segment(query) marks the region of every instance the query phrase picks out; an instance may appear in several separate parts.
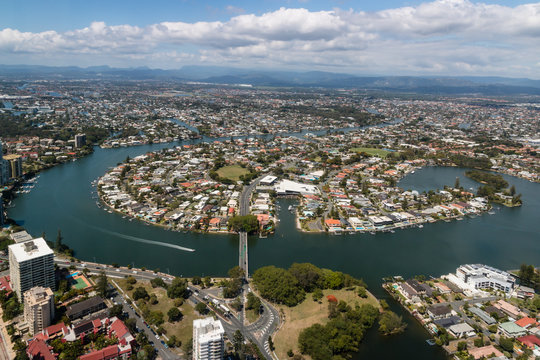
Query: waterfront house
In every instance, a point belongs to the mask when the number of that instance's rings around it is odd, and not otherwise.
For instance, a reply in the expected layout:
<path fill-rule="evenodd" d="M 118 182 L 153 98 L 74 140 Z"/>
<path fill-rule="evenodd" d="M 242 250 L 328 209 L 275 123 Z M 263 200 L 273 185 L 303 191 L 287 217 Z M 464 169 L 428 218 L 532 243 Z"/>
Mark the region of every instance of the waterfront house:
<path fill-rule="evenodd" d="M 476 335 L 474 328 L 472 328 L 469 324 L 461 322 L 463 323 L 456 324 L 449 327 L 448 329 L 451 334 L 457 338 L 467 337 L 471 337 Z"/>
<path fill-rule="evenodd" d="M 451 307 L 445 304 L 436 304 L 438 305 L 433 305 L 427 308 L 427 312 L 431 319 L 435 320 L 449 317 L 453 314 L 452 313 Z"/>
<path fill-rule="evenodd" d="M 406 282 L 399 284 L 400 293 L 401 292 L 404 297 L 408 300 L 413 302 L 414 303 L 420 302 L 420 298 L 418 292 Z"/>
<path fill-rule="evenodd" d="M 432 285 L 442 294 L 447 294 L 451 293 L 451 289 L 443 283 L 439 282 L 436 282 Z"/>

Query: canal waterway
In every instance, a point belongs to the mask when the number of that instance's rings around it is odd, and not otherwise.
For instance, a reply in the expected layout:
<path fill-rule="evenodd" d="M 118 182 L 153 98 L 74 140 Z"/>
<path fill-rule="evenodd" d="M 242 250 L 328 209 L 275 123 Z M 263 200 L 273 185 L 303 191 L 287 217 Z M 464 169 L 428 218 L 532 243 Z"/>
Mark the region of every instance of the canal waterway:
<path fill-rule="evenodd" d="M 524 205 L 519 208 L 497 207 L 494 215 L 485 214 L 473 219 L 427 224 L 421 229 L 416 228 L 399 230 L 394 233 L 328 235 L 324 234 L 307 234 L 296 231 L 294 218 L 286 208 L 295 201 L 288 199 L 280 200 L 280 222 L 274 235 L 265 239 L 249 238 L 249 257 L 251 270 L 267 265 L 287 267 L 294 262 L 310 262 L 320 266 L 342 271 L 364 279 L 373 293 L 379 298 L 388 298 L 381 288 L 381 277 L 394 275 L 411 276 L 418 274 L 438 276 L 455 270 L 462 263 L 483 263 L 503 269 L 518 268 L 521 263 L 538 263 L 540 256 L 540 185 L 517 178 L 504 176 L 523 195 Z M 55 167 L 42 173 L 35 187 L 30 193 L 21 195 L 14 201 L 15 207 L 9 209 L 9 216 L 23 226 L 35 237 L 44 233 L 53 242 L 60 228 L 65 242 L 74 249 L 77 257 L 85 260 L 158 269 L 176 275 L 223 275 L 238 262 L 238 236 L 171 232 L 108 212 L 97 206 L 91 183 L 125 158 L 184 143 L 149 145 L 127 148 L 105 149 L 96 148 L 94 153 L 82 159 Z M 374 329 L 369 332 L 356 357 L 390 359 L 396 358 L 445 359 L 441 348 L 428 346 L 424 341 L 429 335 L 410 317 L 389 300 L 395 311 L 403 315 L 410 326 L 404 334 L 388 338 L 380 337 Z M 460 177 L 462 187 L 475 189 L 478 184 L 464 176 L 464 168 L 427 167 L 405 177 L 399 184 L 402 188 L 423 191 L 453 185 L 456 177 Z M 180 248 L 195 249 L 194 253 Z"/>

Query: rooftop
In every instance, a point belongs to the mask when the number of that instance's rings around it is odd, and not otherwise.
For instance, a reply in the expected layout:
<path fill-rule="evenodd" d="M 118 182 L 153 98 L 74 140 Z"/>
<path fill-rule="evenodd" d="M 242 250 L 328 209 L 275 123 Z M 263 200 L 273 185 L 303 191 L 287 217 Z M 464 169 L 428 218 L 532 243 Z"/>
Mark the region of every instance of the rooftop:
<path fill-rule="evenodd" d="M 25 261 L 32 260 L 32 259 L 47 255 L 53 255 L 53 251 L 49 247 L 46 242 L 43 238 L 38 238 L 33 240 L 20 243 L 13 244 L 9 246 L 9 251 L 13 254 L 18 263 Z"/>

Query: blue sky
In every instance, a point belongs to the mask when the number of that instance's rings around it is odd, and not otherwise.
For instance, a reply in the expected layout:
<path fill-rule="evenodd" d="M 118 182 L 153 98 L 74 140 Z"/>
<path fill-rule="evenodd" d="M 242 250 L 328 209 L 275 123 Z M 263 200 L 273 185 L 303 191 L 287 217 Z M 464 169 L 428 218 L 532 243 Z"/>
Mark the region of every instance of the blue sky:
<path fill-rule="evenodd" d="M 411 75 L 497 75 L 539 78 L 540 68 L 540 4 L 524 1 L 466 0 L 404 1 L 294 0 L 286 1 L 264 0 L 257 1 L 131 0 L 114 1 L 92 0 L 3 0 L 0 28 L 0 64 L 76 65 L 85 66 L 105 64 L 118 67 L 145 66 L 164 68 L 178 68 L 183 65 L 200 64 L 258 68 L 278 68 L 302 70 L 322 70 L 366 74 Z"/>

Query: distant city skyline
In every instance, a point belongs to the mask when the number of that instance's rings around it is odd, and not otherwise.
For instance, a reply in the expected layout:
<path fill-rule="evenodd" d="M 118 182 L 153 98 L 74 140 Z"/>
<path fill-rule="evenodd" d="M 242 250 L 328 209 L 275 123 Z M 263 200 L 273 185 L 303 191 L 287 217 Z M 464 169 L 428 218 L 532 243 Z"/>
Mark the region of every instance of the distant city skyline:
<path fill-rule="evenodd" d="M 62 66 L 68 65 L 83 66 L 107 65 L 115 67 L 130 67 L 147 66 L 151 68 L 173 69 L 188 65 L 212 65 L 265 69 L 318 70 L 364 75 L 497 76 L 540 78 L 540 3 L 504 0 L 498 1 L 439 0 L 430 2 L 393 0 L 376 2 L 339 0 L 239 1 L 207 1 L 202 3 L 190 0 L 120 1 L 108 2 L 100 0 L 89 2 L 65 0 L 45 2 L 31 0 L 26 2 L 9 1 L 3 5 L 3 23 L 0 29 L 0 64 L 24 64 Z"/>

